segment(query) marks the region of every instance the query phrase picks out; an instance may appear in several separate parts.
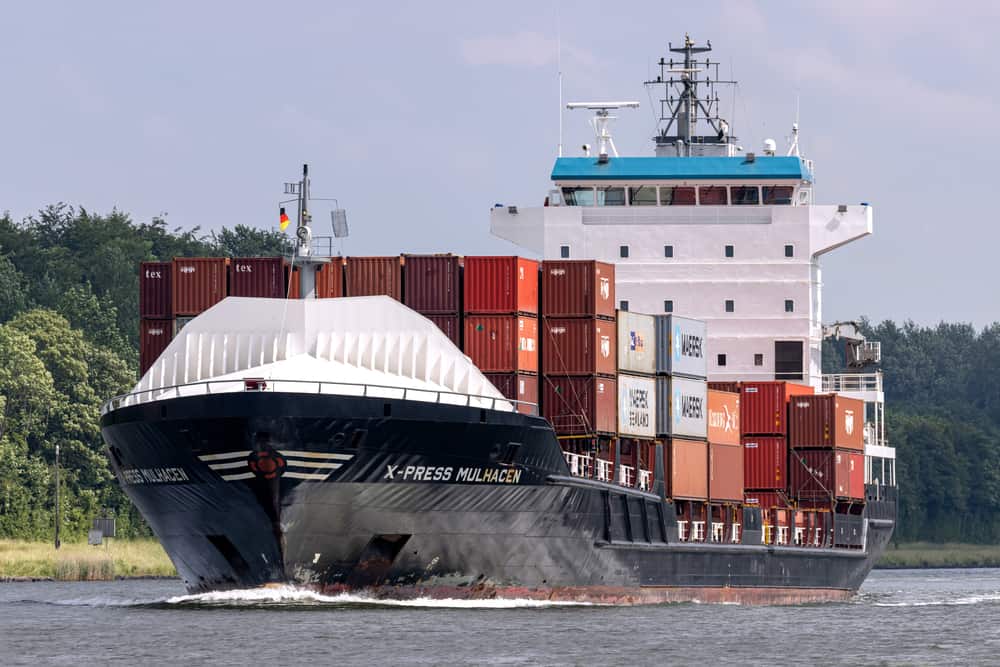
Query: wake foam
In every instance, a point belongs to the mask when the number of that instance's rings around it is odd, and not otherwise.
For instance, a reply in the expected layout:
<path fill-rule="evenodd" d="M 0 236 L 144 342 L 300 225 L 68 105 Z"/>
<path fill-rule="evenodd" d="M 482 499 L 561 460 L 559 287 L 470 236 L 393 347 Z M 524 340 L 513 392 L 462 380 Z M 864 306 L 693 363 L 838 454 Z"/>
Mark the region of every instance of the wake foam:
<path fill-rule="evenodd" d="M 1000 592 L 994 593 L 930 600 L 922 600 L 891 602 L 876 602 L 872 603 L 873 606 L 882 607 L 916 607 L 939 606 L 960 606 L 982 604 L 987 603 L 1000 602 Z"/>

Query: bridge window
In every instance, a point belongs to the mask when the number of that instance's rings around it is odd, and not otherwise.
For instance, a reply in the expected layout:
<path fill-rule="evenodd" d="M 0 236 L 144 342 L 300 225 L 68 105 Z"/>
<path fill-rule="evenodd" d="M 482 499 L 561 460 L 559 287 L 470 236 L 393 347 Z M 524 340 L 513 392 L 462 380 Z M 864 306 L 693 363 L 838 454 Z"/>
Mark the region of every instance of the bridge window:
<path fill-rule="evenodd" d="M 631 206 L 657 206 L 657 191 L 655 186 L 634 186 L 629 188 L 629 202 Z"/>
<path fill-rule="evenodd" d="M 786 258 L 790 258 L 794 257 L 794 246 L 790 244 L 786 244 L 784 247 L 784 255 Z"/>
<path fill-rule="evenodd" d="M 792 186 L 762 186 L 762 203 L 766 205 L 791 205 L 794 187 Z"/>
<path fill-rule="evenodd" d="M 717 366 L 721 367 L 725 367 L 727 364 L 727 354 L 717 354 Z"/>
<path fill-rule="evenodd" d="M 695 205 L 696 201 L 694 187 L 659 187 L 660 200 L 660 204 L 664 206 L 679 205 Z"/>
<path fill-rule="evenodd" d="M 625 188 L 620 186 L 597 188 L 597 206 L 625 206 Z"/>
<path fill-rule="evenodd" d="M 664 257 L 667 258 L 672 258 L 673 256 L 673 246 L 671 245 L 665 245 L 664 248 Z"/>
<path fill-rule="evenodd" d="M 724 186 L 702 186 L 698 188 L 699 202 L 700 205 L 728 205 L 728 188 Z"/>
<path fill-rule="evenodd" d="M 725 300 L 724 307 L 725 305 L 725 312 L 729 313 L 733 313 L 734 311 L 734 300 Z"/>
<path fill-rule="evenodd" d="M 620 300 L 619 310 L 627 312 L 629 309 L 629 301 L 627 300 Z"/>
<path fill-rule="evenodd" d="M 627 245 L 621 245 L 620 248 L 620 257 L 623 258 L 628 258 L 629 256 L 629 246 Z"/>
<path fill-rule="evenodd" d="M 664 312 L 669 313 L 673 312 L 674 307 L 673 302 L 672 300 L 664 300 Z"/>
<path fill-rule="evenodd" d="M 785 313 L 794 313 L 794 302 L 790 299 L 786 299 L 784 303 L 785 307 Z"/>
<path fill-rule="evenodd" d="M 734 245 L 724 245 L 724 254 L 726 258 L 734 258 Z"/>
<path fill-rule="evenodd" d="M 561 245 L 560 248 L 560 258 L 566 259 L 570 257 L 570 247 L 567 245 Z"/>
<path fill-rule="evenodd" d="M 764 355 L 761 353 L 754 353 L 754 365 L 759 367 L 763 366 L 764 360 Z"/>
<path fill-rule="evenodd" d="M 594 189 L 591 187 L 564 187 L 562 190 L 564 200 L 567 206 L 594 206 Z"/>
<path fill-rule="evenodd" d="M 732 205 L 755 205 L 759 204 L 759 188 L 756 186 L 732 186 L 729 191 Z"/>

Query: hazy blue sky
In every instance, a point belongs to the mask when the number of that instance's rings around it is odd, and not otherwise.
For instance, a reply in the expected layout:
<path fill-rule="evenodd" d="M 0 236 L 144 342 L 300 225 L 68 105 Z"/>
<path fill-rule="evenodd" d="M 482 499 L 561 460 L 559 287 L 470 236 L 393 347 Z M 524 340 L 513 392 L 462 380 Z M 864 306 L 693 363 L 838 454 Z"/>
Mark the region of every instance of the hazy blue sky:
<path fill-rule="evenodd" d="M 513 247 L 489 236 L 487 210 L 495 202 L 535 205 L 543 199 L 557 143 L 556 2 L 363 2 L 134 2 L 7 2 L 0 9 L 0 206 L 18 219 L 47 204 L 62 201 L 103 213 L 116 206 L 143 221 L 166 210 L 170 226 L 274 225 L 282 181 L 295 180 L 303 161 L 311 164 L 314 194 L 336 196 L 348 210 L 352 232 L 343 249 L 348 255 L 406 251 L 513 252 Z M 614 133 L 622 154 L 651 154 L 653 111 L 642 83 L 670 41 L 711 39 L 724 73 L 741 80 L 736 100 L 722 100 L 745 147 L 757 147 L 768 136 L 784 146 L 799 95 L 803 152 L 816 161 L 817 198 L 820 203 L 873 203 L 876 235 L 835 252 L 824 260 L 824 319 L 857 317 L 986 322 L 1000 319 L 1000 223 L 995 212 L 999 65 L 994 50 L 1000 24 L 1000 3 L 931 3 L 918 1 L 673 3 L 661 2 L 562 2 L 560 17 L 566 99 L 639 99 L 642 109 L 622 112 Z M 566 145 L 574 147 L 590 138 L 586 114 L 565 115 Z"/>

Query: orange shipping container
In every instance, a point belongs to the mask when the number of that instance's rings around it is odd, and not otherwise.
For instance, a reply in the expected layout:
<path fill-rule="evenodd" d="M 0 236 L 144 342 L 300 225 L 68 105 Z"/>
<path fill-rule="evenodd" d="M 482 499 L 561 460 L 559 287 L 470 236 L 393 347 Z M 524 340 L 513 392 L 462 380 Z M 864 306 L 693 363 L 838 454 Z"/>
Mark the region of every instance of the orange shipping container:
<path fill-rule="evenodd" d="M 465 313 L 486 314 L 510 314 L 517 313 L 538 314 L 538 262 L 515 256 L 466 256 L 464 262 L 464 309 Z"/>
<path fill-rule="evenodd" d="M 722 445 L 740 445 L 740 394 L 708 389 L 707 394 L 707 416 L 708 422 L 707 435 L 710 442 Z"/>
<path fill-rule="evenodd" d="M 346 296 L 356 296 L 387 295 L 402 302 L 402 287 L 401 264 L 399 255 L 388 257 L 346 257 L 345 274 Z"/>
<path fill-rule="evenodd" d="M 864 402 L 835 394 L 823 394 L 808 396 L 797 396 L 790 400 L 788 410 L 788 429 L 789 443 L 792 448 L 840 448 L 862 451 L 864 447 Z"/>
<path fill-rule="evenodd" d="M 511 315 L 468 315 L 465 319 L 465 352 L 482 372 L 500 373 L 517 372 L 538 372 L 538 321 L 535 317 Z"/>
<path fill-rule="evenodd" d="M 613 322 L 591 318 L 575 319 L 562 319 L 551 318 L 543 320 L 544 336 L 544 344 L 542 364 L 544 373 L 558 375 L 615 375 L 617 370 L 616 355 L 617 325 Z"/>
<path fill-rule="evenodd" d="M 669 486 L 667 495 L 675 499 L 698 500 L 708 500 L 708 446 L 706 442 L 674 438 L 668 441 L 666 449 L 667 453 L 668 472 L 666 475 Z"/>
<path fill-rule="evenodd" d="M 568 376 L 544 376 L 543 381 L 542 400 L 542 414 L 552 425 L 558 435 L 588 435 L 596 433 L 614 434 L 617 427 L 617 385 L 614 379 L 594 377 Z"/>
<path fill-rule="evenodd" d="M 743 449 L 740 444 L 732 445 L 709 442 L 709 498 L 713 501 L 742 501 L 744 492 Z"/>
<path fill-rule="evenodd" d="M 206 310 L 226 297 L 228 290 L 227 279 L 229 260 L 225 258 L 175 258 L 172 267 L 172 293 L 174 314 L 178 316 L 195 316 Z"/>
<path fill-rule="evenodd" d="M 743 435 L 785 435 L 787 431 L 787 405 L 791 396 L 814 394 L 812 386 L 801 385 L 785 381 L 755 381 L 741 383 L 741 429 Z"/>

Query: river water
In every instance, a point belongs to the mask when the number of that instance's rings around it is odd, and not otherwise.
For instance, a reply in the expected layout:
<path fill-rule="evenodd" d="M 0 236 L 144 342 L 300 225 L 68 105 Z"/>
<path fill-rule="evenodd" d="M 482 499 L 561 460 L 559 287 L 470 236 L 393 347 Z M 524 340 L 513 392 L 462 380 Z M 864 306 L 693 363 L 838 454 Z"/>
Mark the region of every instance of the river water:
<path fill-rule="evenodd" d="M 204 663 L 225 664 L 332 664 L 649 665 L 780 664 L 827 665 L 943 665 L 1000 664 L 1000 569 L 956 570 L 874 571 L 856 598 L 850 602 L 785 607 L 679 604 L 627 608 L 516 602 L 415 601 L 389 604 L 348 596 L 325 597 L 298 590 L 260 590 L 189 596 L 178 581 L 127 581 L 92 583 L 0 583 L 0 664 L 33 665 Z"/>

